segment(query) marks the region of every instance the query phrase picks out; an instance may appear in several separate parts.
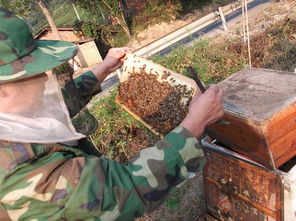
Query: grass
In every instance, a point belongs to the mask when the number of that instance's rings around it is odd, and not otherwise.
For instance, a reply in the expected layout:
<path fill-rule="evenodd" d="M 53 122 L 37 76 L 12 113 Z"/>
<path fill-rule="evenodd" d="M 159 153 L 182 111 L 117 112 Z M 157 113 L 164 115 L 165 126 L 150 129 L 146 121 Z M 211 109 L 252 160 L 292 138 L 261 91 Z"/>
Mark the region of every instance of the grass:
<path fill-rule="evenodd" d="M 102 154 L 107 156 L 111 159 L 118 160 L 119 162 L 126 163 L 129 158 L 135 153 L 144 148 L 154 144 L 159 138 L 153 134 L 141 124 L 132 117 L 125 111 L 115 102 L 115 97 L 118 90 L 114 90 L 110 97 L 104 98 L 94 105 L 90 111 L 98 119 L 99 127 L 93 135 L 94 141 L 97 145 L 99 149 Z"/>
<path fill-rule="evenodd" d="M 247 64 L 247 60 L 234 51 L 227 50 L 227 47 L 230 42 L 222 47 L 218 45 L 211 44 L 209 39 L 199 41 L 192 47 L 188 48 L 183 46 L 173 50 L 167 57 L 156 56 L 152 58 L 153 61 L 162 65 L 170 69 L 187 76 L 186 69 L 187 66 L 193 66 L 199 75 L 202 80 L 207 84 L 216 83 L 224 79 L 237 71 L 241 69 Z"/>
<path fill-rule="evenodd" d="M 193 66 L 203 81 L 207 84 L 216 83 L 228 77 L 232 74 L 240 70 L 248 65 L 248 57 L 247 44 L 239 38 L 235 38 L 231 39 L 226 39 L 217 43 L 213 43 L 211 39 L 201 40 L 197 42 L 194 46 L 189 48 L 182 46 L 173 50 L 167 57 L 155 56 L 151 59 L 155 62 L 186 76 L 186 66 Z M 251 49 L 252 67 L 263 68 L 267 68 L 276 70 L 289 71 L 293 72 L 296 67 L 296 41 L 295 37 L 296 29 L 296 20 L 287 18 L 283 21 L 279 22 L 266 30 L 251 37 Z"/>

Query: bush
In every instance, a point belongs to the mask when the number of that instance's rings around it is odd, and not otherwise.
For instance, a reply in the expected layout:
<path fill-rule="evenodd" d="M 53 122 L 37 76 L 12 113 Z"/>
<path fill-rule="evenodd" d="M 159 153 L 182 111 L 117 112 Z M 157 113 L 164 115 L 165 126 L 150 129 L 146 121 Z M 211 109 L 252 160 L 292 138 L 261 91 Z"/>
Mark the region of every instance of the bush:
<path fill-rule="evenodd" d="M 197 41 L 193 47 L 187 48 L 183 46 L 174 50 L 168 55 L 166 57 L 156 56 L 152 58 L 153 61 L 182 74 L 187 75 L 186 70 L 186 66 L 193 66 L 197 71 L 202 80 L 207 84 L 219 82 L 248 65 L 248 52 L 247 44 L 239 38 L 234 39 L 227 39 L 222 42 L 210 44 L 209 40 L 203 40 Z M 274 25 L 262 33 L 259 33 L 251 37 L 251 49 L 252 67 L 262 68 L 266 68 L 285 71 L 291 71 L 293 72 L 296 67 L 296 42 L 294 36 L 296 32 L 296 20 L 291 19 L 287 19 Z"/>
<path fill-rule="evenodd" d="M 182 8 L 180 1 L 178 0 L 173 1 L 173 0 L 169 1 L 159 0 L 151 0 L 147 5 L 143 11 L 133 19 L 132 26 L 132 30 L 135 32 L 143 30 L 148 27 L 148 25 L 164 22 L 168 22 L 178 17 Z"/>
<path fill-rule="evenodd" d="M 90 38 L 94 38 L 97 42 L 102 42 L 97 44 L 100 44 L 105 45 L 108 47 L 106 48 L 115 47 L 126 45 L 129 40 L 126 34 L 119 25 L 106 24 L 102 24 L 91 22 L 87 22 L 77 21 L 75 24 L 74 29 L 76 34 L 79 35 L 83 34 L 85 36 Z"/>
<path fill-rule="evenodd" d="M 183 46 L 172 51 L 168 56 L 164 57 L 157 56 L 152 58 L 155 62 L 165 66 L 177 72 L 188 76 L 186 69 L 187 66 L 193 66 L 205 84 L 216 83 L 224 79 L 242 68 L 247 64 L 247 60 L 242 56 L 241 56 L 234 50 L 229 50 L 228 44 L 229 45 L 233 44 L 230 42 L 228 42 L 222 46 L 217 45 L 213 45 L 207 40 L 201 40 L 196 42 L 195 46 L 188 48 Z"/>

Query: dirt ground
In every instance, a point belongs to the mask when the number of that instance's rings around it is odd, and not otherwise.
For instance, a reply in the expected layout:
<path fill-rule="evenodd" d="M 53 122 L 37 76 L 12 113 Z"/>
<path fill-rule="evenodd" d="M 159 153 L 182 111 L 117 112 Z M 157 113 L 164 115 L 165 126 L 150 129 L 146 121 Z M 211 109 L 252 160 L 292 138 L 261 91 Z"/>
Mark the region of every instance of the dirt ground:
<path fill-rule="evenodd" d="M 194 220 L 198 220 L 198 217 L 205 213 L 205 204 L 203 188 L 203 174 L 199 173 L 196 177 L 191 179 L 170 199 L 157 210 L 137 220 L 138 221 L 154 221 L 171 220 L 180 221 L 187 220 L 189 221 Z M 296 0 L 288 0 L 270 4 L 262 11 L 260 10 L 253 12 L 249 18 L 250 35 L 260 32 L 271 25 L 288 17 L 292 18 L 296 17 Z M 157 24 L 149 27 L 148 29 L 138 34 L 136 38 L 130 42 L 128 46 L 135 50 L 158 39 L 167 34 L 187 24 L 200 17 L 205 13 L 203 12 L 196 11 L 180 19 L 166 23 Z M 229 30 L 215 35 L 211 35 L 214 41 L 220 41 L 226 38 L 233 37 L 242 37 L 242 19 L 240 18 L 228 26 Z M 210 11 L 210 7 L 204 11 Z M 296 39 L 296 32 L 295 34 L 295 41 Z"/>

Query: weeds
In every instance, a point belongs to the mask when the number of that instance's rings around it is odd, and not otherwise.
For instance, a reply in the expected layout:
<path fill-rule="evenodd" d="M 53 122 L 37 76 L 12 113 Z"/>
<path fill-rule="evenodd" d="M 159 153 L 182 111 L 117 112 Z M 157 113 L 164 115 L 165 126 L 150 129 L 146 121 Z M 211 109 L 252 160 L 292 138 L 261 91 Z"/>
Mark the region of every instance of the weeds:
<path fill-rule="evenodd" d="M 241 69 L 246 65 L 246 61 L 243 57 L 239 56 L 236 51 L 228 51 L 228 43 L 222 47 L 214 46 L 210 44 L 209 40 L 202 40 L 197 42 L 194 46 L 189 48 L 183 47 L 178 48 L 172 51 L 168 56 L 164 57 L 157 56 L 152 59 L 155 62 L 163 65 L 177 72 L 182 74 L 187 75 L 186 70 L 186 66 L 193 66 L 197 71 L 202 80 L 207 84 L 216 83 L 224 79 L 229 76 L 233 73 Z"/>
<path fill-rule="evenodd" d="M 210 43 L 210 39 L 197 41 L 193 47 L 187 48 L 182 46 L 173 50 L 168 56 L 164 57 L 156 56 L 152 58 L 153 61 L 177 72 L 186 75 L 185 66 L 193 66 L 197 71 L 202 80 L 207 84 L 216 83 L 224 79 L 248 65 L 248 57 L 247 44 L 240 39 L 236 38 L 237 39 L 227 39 L 222 42 L 216 43 Z M 267 68 L 285 71 L 293 71 L 296 67 L 296 20 L 287 19 L 262 32 L 251 37 L 251 49 L 252 67 L 263 68 Z"/>
<path fill-rule="evenodd" d="M 143 30 L 149 26 L 150 25 L 163 22 L 168 22 L 176 18 L 181 10 L 181 6 L 180 2 L 177 1 L 173 3 L 169 1 L 165 2 L 161 0 L 151 0 L 146 6 L 144 10 L 138 15 L 133 18 L 132 21 L 132 27 L 133 33 L 136 33 Z"/>
<path fill-rule="evenodd" d="M 175 196 L 174 196 L 170 197 L 170 198 L 166 200 L 166 204 L 170 210 L 171 209 L 175 210 L 179 209 L 179 205 L 180 203 L 179 199 Z"/>
<path fill-rule="evenodd" d="M 94 141 L 98 146 L 99 150 L 102 154 L 107 156 L 111 159 L 113 159 L 123 163 L 126 163 L 129 158 L 137 152 L 146 147 L 153 145 L 159 138 L 155 135 L 154 135 L 143 126 L 137 121 L 133 118 L 125 111 L 121 109 L 119 105 L 115 103 L 115 98 L 117 90 L 112 92 L 111 96 L 106 98 L 102 99 L 92 107 L 91 112 L 98 120 L 99 126 L 93 135 Z"/>

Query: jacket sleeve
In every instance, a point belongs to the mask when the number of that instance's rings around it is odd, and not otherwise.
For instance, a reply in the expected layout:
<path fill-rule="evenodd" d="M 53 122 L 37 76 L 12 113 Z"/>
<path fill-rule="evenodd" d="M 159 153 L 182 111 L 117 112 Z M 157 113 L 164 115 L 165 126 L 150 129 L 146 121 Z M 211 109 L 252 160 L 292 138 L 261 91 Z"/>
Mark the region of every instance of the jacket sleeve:
<path fill-rule="evenodd" d="M 104 158 L 99 158 L 91 156 L 80 156 L 69 151 L 58 151 L 44 156 L 37 160 L 19 166 L 7 180 L 1 185 L 0 200 L 12 220 L 30 220 L 34 218 L 39 220 L 133 220 L 146 212 L 150 212 L 159 206 L 166 198 L 171 191 L 184 182 L 188 175 L 188 169 L 201 170 L 205 163 L 203 152 L 196 139 L 184 128 L 179 126 L 154 146 L 141 151 L 126 165 Z"/>
<path fill-rule="evenodd" d="M 69 111 L 71 117 L 75 116 L 81 109 L 85 107 L 86 104 L 90 101 L 93 96 L 102 91 L 99 83 L 93 72 L 89 71 L 87 72 L 72 80 L 66 83 L 62 89 L 61 88 L 62 92 L 66 106 Z"/>

